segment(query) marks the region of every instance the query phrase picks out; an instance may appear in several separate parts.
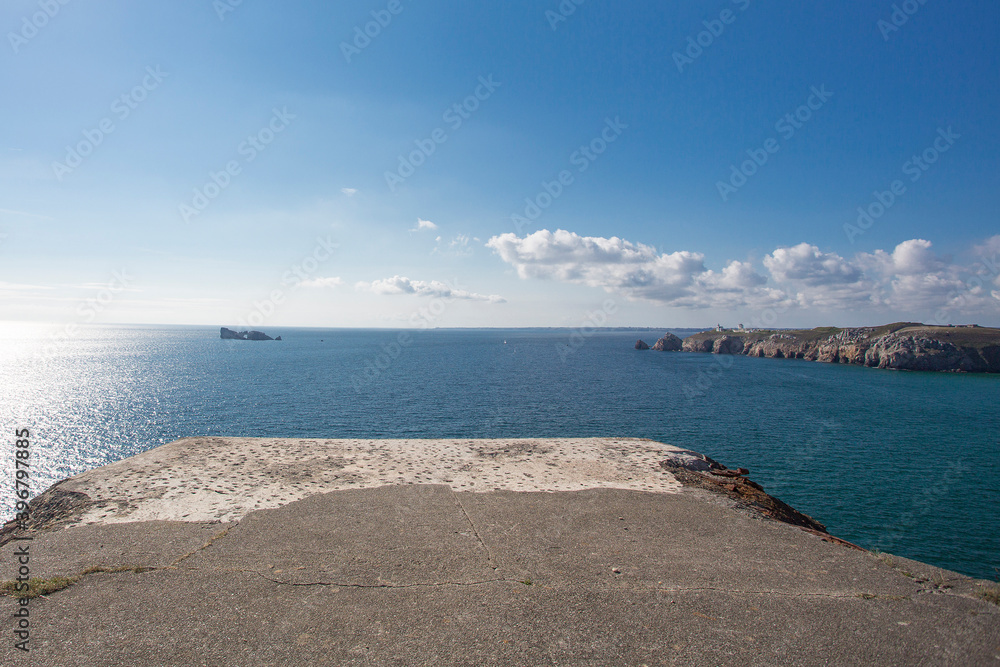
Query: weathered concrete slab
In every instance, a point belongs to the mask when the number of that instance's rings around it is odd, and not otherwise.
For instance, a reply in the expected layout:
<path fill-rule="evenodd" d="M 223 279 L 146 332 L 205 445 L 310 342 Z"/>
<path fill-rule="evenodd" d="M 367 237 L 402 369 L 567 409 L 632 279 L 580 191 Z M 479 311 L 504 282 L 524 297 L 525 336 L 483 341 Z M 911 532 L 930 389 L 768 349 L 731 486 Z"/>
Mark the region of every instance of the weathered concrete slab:
<path fill-rule="evenodd" d="M 172 522 L 143 522 L 139 523 L 97 524 L 72 527 L 66 530 L 58 529 L 34 534 L 30 547 L 32 576 L 45 578 L 76 575 L 90 568 L 112 569 L 125 568 L 157 568 L 166 567 L 201 548 L 233 524 Z M 15 552 L 24 542 L 8 542 L 0 547 L 0 563 L 14 563 Z"/>
<path fill-rule="evenodd" d="M 526 579 L 559 589 L 578 587 L 581 580 L 603 589 L 643 587 L 660 590 L 689 589 L 851 596 L 872 591 L 885 596 L 908 594 L 914 590 L 905 577 L 885 577 L 880 568 L 873 568 L 871 554 L 829 544 L 816 535 L 779 523 L 748 518 L 719 504 L 703 501 L 699 493 L 667 495 L 617 490 L 592 490 L 551 495 L 502 492 L 488 494 L 458 493 L 504 575 L 514 580 Z"/>
<path fill-rule="evenodd" d="M 181 567 L 199 570 L 254 571 L 274 581 L 298 584 L 323 582 L 347 586 L 401 586 L 422 584 L 465 583 L 498 579 L 489 554 L 455 494 L 445 485 L 420 485 L 338 491 L 311 497 L 277 509 L 252 512 L 211 548 L 199 552 L 182 562 Z"/>
<path fill-rule="evenodd" d="M 1000 664 L 1000 608 L 974 596 L 977 582 L 954 573 L 825 541 L 819 535 L 734 508 L 729 499 L 695 487 L 674 488 L 671 474 L 655 465 L 629 480 L 629 457 L 618 440 L 601 449 L 612 463 L 578 461 L 595 487 L 548 492 L 523 490 L 526 477 L 510 476 L 514 489 L 476 491 L 445 483 L 375 485 L 316 493 L 254 511 L 229 524 L 152 521 L 53 527 L 35 534 L 31 561 L 36 573 L 76 574 L 94 566 L 146 566 L 153 570 L 83 574 L 72 586 L 31 602 L 31 653 L 17 653 L 9 637 L 0 647 L 0 665 L 137 666 L 158 665 L 721 665 Z M 532 468 L 545 441 L 499 446 L 497 441 L 463 441 L 458 450 L 490 460 L 506 457 L 518 475 Z M 238 486 L 239 466 L 218 481 Z M 117 507 L 136 506 L 130 499 L 107 499 Z M 115 471 L 106 469 L 92 480 L 110 481 Z M 80 493 L 100 492 L 71 480 Z M 637 481 L 660 491 L 627 488 Z M 122 465 L 116 469 L 129 479 L 134 470 Z M 553 474 L 540 486 L 560 483 Z M 439 442 L 424 451 L 448 449 Z"/>
<path fill-rule="evenodd" d="M 102 575 L 63 593 L 37 616 L 41 644 L 35 664 L 89 667 L 96 665 L 434 665 L 860 665 L 883 664 L 988 665 L 994 661 L 986 647 L 997 641 L 996 617 L 980 613 L 965 600 L 938 597 L 931 601 L 750 595 L 722 592 L 661 593 L 654 590 L 558 591 L 512 583 L 372 589 L 278 585 L 244 572 L 225 577 L 192 578 L 190 572 L 171 570 L 135 575 Z M 109 607 L 94 614 L 94 601 L 106 601 Z M 43 662 L 58 654 L 57 662 Z"/>

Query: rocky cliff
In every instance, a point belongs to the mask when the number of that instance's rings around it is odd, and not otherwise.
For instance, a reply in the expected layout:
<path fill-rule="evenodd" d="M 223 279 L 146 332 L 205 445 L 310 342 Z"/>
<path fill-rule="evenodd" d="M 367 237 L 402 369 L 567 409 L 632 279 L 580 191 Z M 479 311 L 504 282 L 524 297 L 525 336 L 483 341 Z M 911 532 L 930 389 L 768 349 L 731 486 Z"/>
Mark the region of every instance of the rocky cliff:
<path fill-rule="evenodd" d="M 671 333 L 667 333 L 653 344 L 651 349 L 657 351 L 680 351 L 682 348 L 682 339 Z"/>
<path fill-rule="evenodd" d="M 223 339 L 248 340 L 280 340 L 280 336 L 276 339 L 273 338 L 260 331 L 242 331 L 240 332 L 234 331 L 225 327 L 220 327 L 220 337 Z"/>
<path fill-rule="evenodd" d="M 779 358 L 793 358 L 832 363 L 852 364 L 878 368 L 933 371 L 1000 372 L 1000 329 L 977 327 L 945 327 L 911 323 L 897 323 L 878 327 L 847 328 L 841 329 L 832 327 L 791 331 L 710 331 L 692 335 L 683 341 L 683 351 Z"/>

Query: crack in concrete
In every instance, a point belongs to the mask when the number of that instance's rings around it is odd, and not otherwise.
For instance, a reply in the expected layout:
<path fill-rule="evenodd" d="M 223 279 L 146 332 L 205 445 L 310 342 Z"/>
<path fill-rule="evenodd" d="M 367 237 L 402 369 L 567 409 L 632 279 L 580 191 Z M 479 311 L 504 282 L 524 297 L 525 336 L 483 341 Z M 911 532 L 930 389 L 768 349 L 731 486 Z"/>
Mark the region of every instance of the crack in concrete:
<path fill-rule="evenodd" d="M 319 581 L 309 582 L 292 582 L 276 580 L 271 578 L 256 570 L 237 570 L 241 572 L 255 574 L 273 583 L 280 585 L 303 587 L 318 586 L 345 588 L 361 588 L 372 589 L 385 588 L 394 589 L 451 586 L 476 586 L 493 583 L 507 582 L 508 580 L 502 578 L 468 582 L 455 582 L 451 581 L 427 583 L 397 584 L 386 583 L 378 584 L 367 584 Z"/>
<path fill-rule="evenodd" d="M 224 537 L 234 528 L 240 523 L 238 521 L 237 523 L 221 531 L 215 535 L 207 542 L 200 547 L 188 553 L 181 556 L 173 562 L 169 564 L 166 568 L 175 568 L 180 563 L 190 557 L 206 549 L 214 544 L 218 540 Z"/>
<path fill-rule="evenodd" d="M 654 590 L 669 594 L 695 592 L 717 592 L 747 595 L 770 595 L 783 597 L 802 598 L 856 599 L 875 600 L 873 599 L 913 600 L 912 596 L 906 595 L 887 595 L 863 592 L 837 594 L 835 593 L 822 593 L 816 592 L 794 593 L 785 591 L 765 590 L 744 590 L 709 587 L 693 587 L 689 588 L 664 589 L 658 588 Z"/>
<path fill-rule="evenodd" d="M 969 595 L 938 589 L 919 589 L 915 595 L 893 595 L 862 592 L 838 594 L 830 593 L 795 593 L 771 590 L 743 590 L 712 587 L 697 587 L 666 589 L 662 588 L 648 589 L 667 594 L 679 594 L 705 592 L 712 592 L 736 595 L 765 595 L 792 598 L 816 598 L 849 600 L 854 599 L 869 601 L 873 600 L 918 602 L 917 595 L 931 593 L 971 599 Z M 466 582 L 450 581 L 423 583 L 401 584 L 383 583 L 375 584 L 350 583 L 331 581 L 291 582 L 274 579 L 257 570 L 237 569 L 216 570 L 211 571 L 236 572 L 256 575 L 276 585 L 300 587 L 323 587 L 377 589 L 433 588 L 450 586 L 463 587 L 481 586 L 496 583 L 519 584 L 524 585 L 524 581 L 508 579 L 504 577 Z M 145 566 L 91 567 L 74 576 L 68 577 L 69 583 L 61 591 L 72 587 L 85 577 L 95 574 L 115 574 L 129 572 L 137 574 L 176 568 L 176 563 L 206 548 L 226 534 L 231 528 L 221 532 L 200 548 L 182 557 L 172 565 L 159 567 Z M 978 614 L 1000 617 L 1000 611 L 978 610 Z M 552 588 L 539 582 L 533 582 L 535 586 L 549 590 Z M 187 571 L 204 571 L 200 568 L 187 567 Z M 634 589 L 611 589 L 617 591 L 627 592 Z M 44 599 L 51 596 L 47 594 L 37 596 Z"/>
<path fill-rule="evenodd" d="M 451 494 L 455 501 L 467 520 L 476 538 L 486 552 L 488 562 L 494 571 L 499 571 L 499 567 L 494 560 L 491 551 L 482 538 L 468 513 L 457 494 L 452 489 Z"/>

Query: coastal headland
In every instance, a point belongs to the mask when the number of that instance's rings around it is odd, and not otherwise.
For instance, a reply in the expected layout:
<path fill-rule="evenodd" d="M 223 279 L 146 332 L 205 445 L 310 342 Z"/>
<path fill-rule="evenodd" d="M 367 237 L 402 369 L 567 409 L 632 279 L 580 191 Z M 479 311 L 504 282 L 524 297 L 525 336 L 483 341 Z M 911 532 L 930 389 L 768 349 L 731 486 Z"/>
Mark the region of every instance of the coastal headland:
<path fill-rule="evenodd" d="M 905 370 L 999 373 L 1000 369 L 1000 329 L 972 326 L 935 326 L 916 323 L 902 322 L 875 327 L 838 328 L 824 327 L 806 330 L 763 330 L 721 329 L 696 333 L 684 339 L 680 349 L 687 352 L 701 352 L 775 358 L 801 359 L 822 362 L 861 365 L 875 368 Z M 654 345 L 652 349 L 677 349 L 672 347 L 658 348 Z M 637 342 L 636 349 L 644 349 Z"/>
<path fill-rule="evenodd" d="M 8 640 L 0 650 L 0 663 L 62 665 L 553 664 L 649 665 L 784 664 L 1000 664 L 1000 607 L 990 602 L 991 584 L 888 554 L 873 554 L 829 535 L 820 523 L 770 496 L 742 468 L 731 469 L 700 454 L 651 440 L 624 438 L 397 440 L 266 439 L 199 437 L 180 440 L 62 481 L 32 500 L 26 527 L 8 523 L 0 534 L 0 561 L 14 564 L 16 551 L 29 544 L 31 577 L 40 596 L 30 600 L 31 653 L 19 654 Z"/>

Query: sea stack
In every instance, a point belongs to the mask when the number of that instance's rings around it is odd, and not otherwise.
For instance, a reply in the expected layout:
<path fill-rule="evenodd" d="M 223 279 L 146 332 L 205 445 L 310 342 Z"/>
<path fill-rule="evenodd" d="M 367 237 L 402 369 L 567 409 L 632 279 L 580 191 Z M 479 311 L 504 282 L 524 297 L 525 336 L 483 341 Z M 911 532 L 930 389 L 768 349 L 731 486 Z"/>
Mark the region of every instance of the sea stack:
<path fill-rule="evenodd" d="M 666 333 L 665 335 L 654 343 L 652 349 L 658 351 L 679 351 L 682 349 L 683 341 L 675 335 L 671 333 Z"/>
<path fill-rule="evenodd" d="M 220 338 L 228 340 L 276 340 L 262 332 L 253 330 L 237 332 L 222 326 L 220 329 Z"/>

